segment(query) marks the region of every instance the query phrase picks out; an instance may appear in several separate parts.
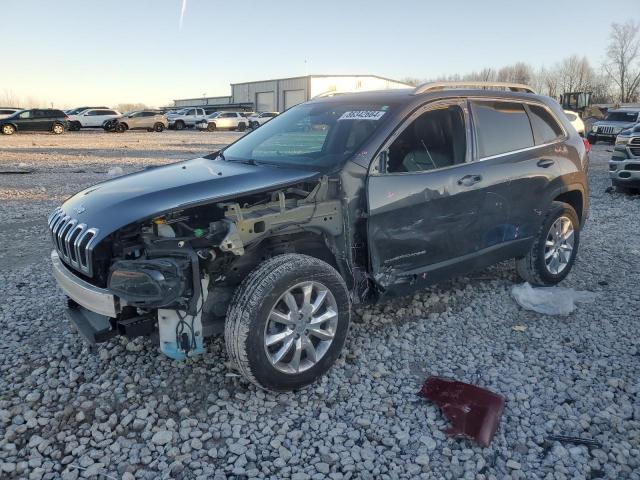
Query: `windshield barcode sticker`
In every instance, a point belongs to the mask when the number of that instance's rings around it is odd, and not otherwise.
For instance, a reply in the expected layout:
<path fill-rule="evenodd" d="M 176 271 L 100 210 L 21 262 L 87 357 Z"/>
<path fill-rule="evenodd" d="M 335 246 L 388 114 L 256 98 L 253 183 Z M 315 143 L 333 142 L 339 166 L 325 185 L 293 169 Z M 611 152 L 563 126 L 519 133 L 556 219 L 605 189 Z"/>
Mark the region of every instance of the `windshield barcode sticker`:
<path fill-rule="evenodd" d="M 378 120 L 386 113 L 383 111 L 348 111 L 343 114 L 338 120 Z"/>

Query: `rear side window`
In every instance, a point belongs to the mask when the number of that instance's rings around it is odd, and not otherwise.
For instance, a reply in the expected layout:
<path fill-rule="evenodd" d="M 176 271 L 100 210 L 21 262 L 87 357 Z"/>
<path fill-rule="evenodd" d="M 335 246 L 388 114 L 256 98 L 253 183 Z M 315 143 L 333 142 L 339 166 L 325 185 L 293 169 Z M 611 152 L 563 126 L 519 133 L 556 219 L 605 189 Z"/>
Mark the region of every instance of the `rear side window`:
<path fill-rule="evenodd" d="M 493 101 L 471 101 L 472 109 L 477 138 L 479 157 L 483 158 L 527 148 L 534 146 L 533 135 L 529 119 L 522 104 L 513 102 Z"/>
<path fill-rule="evenodd" d="M 536 145 L 550 143 L 564 135 L 563 130 L 551 113 L 543 107 L 538 105 L 529 105 L 531 125 L 535 136 Z"/>

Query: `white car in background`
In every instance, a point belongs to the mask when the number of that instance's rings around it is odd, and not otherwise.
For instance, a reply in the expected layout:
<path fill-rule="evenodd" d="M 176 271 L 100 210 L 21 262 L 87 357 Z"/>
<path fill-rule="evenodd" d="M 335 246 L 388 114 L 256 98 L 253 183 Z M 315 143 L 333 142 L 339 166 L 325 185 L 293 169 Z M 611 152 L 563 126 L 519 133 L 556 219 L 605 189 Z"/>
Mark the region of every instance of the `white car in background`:
<path fill-rule="evenodd" d="M 19 108 L 10 108 L 0 107 L 0 119 L 3 119 L 8 117 L 19 111 L 23 110 Z"/>
<path fill-rule="evenodd" d="M 166 116 L 169 124 L 169 128 L 178 130 L 182 130 L 188 127 L 192 127 L 207 118 L 206 111 L 202 108 L 185 108 L 174 112 L 168 112 Z"/>
<path fill-rule="evenodd" d="M 79 130 L 82 128 L 102 128 L 105 121 L 122 117 L 122 114 L 116 110 L 100 108 L 96 109 L 91 109 L 85 110 L 78 114 L 73 115 L 69 115 L 69 131 L 75 131 Z"/>
<path fill-rule="evenodd" d="M 564 110 L 565 115 L 569 120 L 572 125 L 580 135 L 584 137 L 585 131 L 585 126 L 582 120 L 577 112 L 572 111 L 568 110 Z"/>
<path fill-rule="evenodd" d="M 202 131 L 214 131 L 218 129 L 225 129 L 243 131 L 248 127 L 248 120 L 242 113 L 244 112 L 230 112 L 220 111 L 212 114 L 200 122 L 196 124 L 196 128 Z"/>
<path fill-rule="evenodd" d="M 279 112 L 263 112 L 249 117 L 249 127 L 254 129 L 257 128 L 273 118 L 279 115 Z"/>

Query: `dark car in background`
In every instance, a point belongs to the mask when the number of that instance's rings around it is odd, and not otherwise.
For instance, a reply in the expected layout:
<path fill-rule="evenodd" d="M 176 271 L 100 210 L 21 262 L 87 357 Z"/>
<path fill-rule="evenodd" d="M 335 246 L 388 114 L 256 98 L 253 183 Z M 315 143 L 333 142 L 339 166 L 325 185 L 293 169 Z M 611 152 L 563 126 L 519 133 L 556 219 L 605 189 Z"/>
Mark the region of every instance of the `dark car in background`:
<path fill-rule="evenodd" d="M 177 360 L 204 353 L 203 337 L 223 333 L 230 360 L 248 380 L 267 390 L 292 390 L 310 384 L 327 371 L 339 356 L 349 329 L 352 303 L 370 302 L 410 293 L 422 287 L 512 258 L 520 278 L 536 285 L 554 285 L 566 278 L 576 258 L 581 230 L 588 213 L 588 143 L 574 129 L 556 101 L 533 93 L 526 85 L 478 82 L 445 82 L 404 89 L 320 97 L 293 107 L 221 150 L 197 159 L 162 166 L 99 183 L 67 199 L 47 220 L 54 248 L 51 256 L 55 280 L 69 298 L 67 313 L 87 340 L 96 344 L 118 335 L 155 337 L 161 352 Z"/>
<path fill-rule="evenodd" d="M 591 144 L 595 144 L 600 140 L 605 140 L 613 143 L 617 135 L 624 130 L 632 127 L 640 121 L 640 108 L 619 108 L 621 109 L 609 110 L 605 118 L 597 121 L 592 124 L 591 129 L 588 135 L 588 139 Z"/>
<path fill-rule="evenodd" d="M 10 135 L 18 131 L 47 131 L 56 134 L 62 134 L 69 128 L 68 117 L 63 111 L 55 109 L 29 109 L 17 112 L 6 118 L 0 120 L 0 131 L 6 135 Z"/>

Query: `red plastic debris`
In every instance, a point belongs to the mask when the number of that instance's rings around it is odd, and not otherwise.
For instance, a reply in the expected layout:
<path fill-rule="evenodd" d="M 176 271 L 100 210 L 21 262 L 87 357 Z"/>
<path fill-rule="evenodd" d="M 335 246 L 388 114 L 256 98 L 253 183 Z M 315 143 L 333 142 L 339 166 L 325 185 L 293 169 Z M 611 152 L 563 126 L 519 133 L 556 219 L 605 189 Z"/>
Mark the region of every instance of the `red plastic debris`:
<path fill-rule="evenodd" d="M 430 376 L 425 382 L 420 392 L 422 396 L 438 405 L 452 425 L 444 432 L 451 436 L 465 436 L 474 440 L 484 447 L 488 446 L 496 431 L 504 408 L 504 398 L 494 392 L 469 384 L 445 378 Z"/>

